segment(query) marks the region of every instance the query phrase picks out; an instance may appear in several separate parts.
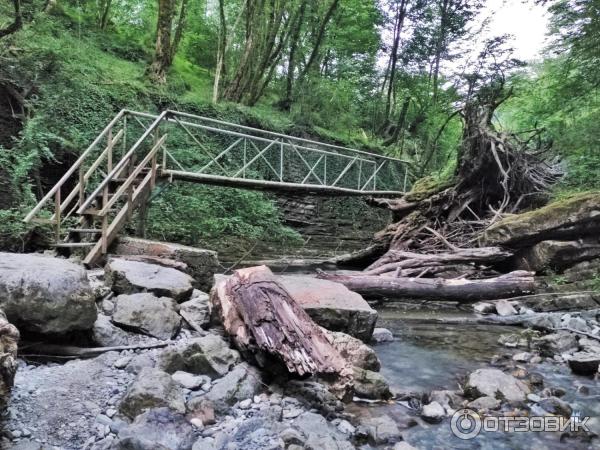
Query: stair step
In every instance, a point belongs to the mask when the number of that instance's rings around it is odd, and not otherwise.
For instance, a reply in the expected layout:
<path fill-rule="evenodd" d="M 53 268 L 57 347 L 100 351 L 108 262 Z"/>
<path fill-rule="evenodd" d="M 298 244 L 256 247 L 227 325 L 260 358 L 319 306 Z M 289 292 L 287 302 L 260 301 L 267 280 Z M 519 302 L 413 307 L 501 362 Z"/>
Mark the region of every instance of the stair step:
<path fill-rule="evenodd" d="M 88 229 L 80 228 L 82 229 L 76 228 L 69 228 L 67 231 L 71 233 L 77 233 L 88 234 L 86 233 L 93 234 L 99 234 L 103 231 L 99 229 Z"/>
<path fill-rule="evenodd" d="M 59 243 L 51 244 L 52 247 L 59 248 L 81 248 L 92 247 L 96 245 L 96 242 L 65 242 L 63 243 Z"/>

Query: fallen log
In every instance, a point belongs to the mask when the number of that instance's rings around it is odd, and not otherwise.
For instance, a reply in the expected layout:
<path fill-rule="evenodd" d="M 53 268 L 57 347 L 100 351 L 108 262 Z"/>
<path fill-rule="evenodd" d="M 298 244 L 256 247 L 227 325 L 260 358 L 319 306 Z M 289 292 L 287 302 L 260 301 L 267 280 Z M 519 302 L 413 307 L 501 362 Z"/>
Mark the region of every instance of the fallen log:
<path fill-rule="evenodd" d="M 493 278 L 472 280 L 466 279 L 439 279 L 394 277 L 367 275 L 342 275 L 319 272 L 318 277 L 319 278 L 341 283 L 351 290 L 367 296 L 381 296 L 399 298 L 419 298 L 453 300 L 461 302 L 507 298 L 533 293 L 535 289 L 535 281 L 532 272 L 516 271 Z"/>
<path fill-rule="evenodd" d="M 351 383 L 352 372 L 350 366 L 335 348 L 321 329 L 292 297 L 266 266 L 258 266 L 235 271 L 231 277 L 218 283 L 211 293 L 211 305 L 214 311 L 221 319 L 224 327 L 236 346 L 245 357 L 253 359 L 257 364 L 265 369 L 276 373 L 281 371 L 282 364 L 289 373 L 301 376 L 314 375 L 325 376 L 336 380 L 335 390 L 343 397 Z"/>
<path fill-rule="evenodd" d="M 424 254 L 412 252 L 391 250 L 374 264 L 366 269 L 364 275 L 377 275 L 397 269 L 420 268 L 442 266 L 448 264 L 482 264 L 486 265 L 503 261 L 513 256 L 513 253 L 505 250 L 499 247 L 483 247 L 479 248 L 473 248 L 457 249 L 451 252 L 428 254 Z"/>

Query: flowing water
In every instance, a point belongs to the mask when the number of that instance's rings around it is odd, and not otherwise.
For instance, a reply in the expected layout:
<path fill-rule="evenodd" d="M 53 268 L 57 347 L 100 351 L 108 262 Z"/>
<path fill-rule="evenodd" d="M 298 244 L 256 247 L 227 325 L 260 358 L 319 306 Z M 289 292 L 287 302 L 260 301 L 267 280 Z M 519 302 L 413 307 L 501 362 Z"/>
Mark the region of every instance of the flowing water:
<path fill-rule="evenodd" d="M 498 344 L 498 339 L 501 334 L 523 331 L 519 328 L 499 326 L 435 323 L 441 319 L 469 318 L 470 313 L 445 304 L 440 304 L 433 310 L 420 304 L 409 305 L 396 303 L 394 307 L 377 308 L 380 314 L 378 325 L 390 329 L 396 339 L 392 342 L 380 344 L 375 347 L 382 363 L 382 372 L 396 392 L 418 392 L 427 393 L 433 390 L 456 389 L 465 376 L 478 368 L 489 367 L 493 354 L 505 354 L 512 351 Z M 452 434 L 449 419 L 434 425 L 422 421 L 414 411 L 400 403 L 367 407 L 356 407 L 355 414 L 376 416 L 386 413 L 394 418 L 403 432 L 404 440 L 420 449 L 480 449 L 484 450 L 509 449 L 600 449 L 600 441 L 582 442 L 578 439 L 571 439 L 558 433 L 513 432 L 481 433 L 473 440 L 460 440 Z M 544 363 L 536 365 L 522 365 L 529 371 L 543 375 L 545 387 L 561 387 L 566 390 L 564 400 L 583 416 L 591 416 L 597 428 L 600 415 L 600 383 L 589 378 L 576 376 L 566 367 L 551 363 Z M 586 387 L 578 391 L 578 386 Z"/>

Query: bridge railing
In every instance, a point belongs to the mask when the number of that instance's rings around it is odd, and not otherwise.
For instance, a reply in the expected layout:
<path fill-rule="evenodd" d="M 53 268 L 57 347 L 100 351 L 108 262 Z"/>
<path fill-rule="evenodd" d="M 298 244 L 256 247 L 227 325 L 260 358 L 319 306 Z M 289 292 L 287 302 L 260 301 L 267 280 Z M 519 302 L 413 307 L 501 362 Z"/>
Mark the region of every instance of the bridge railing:
<path fill-rule="evenodd" d="M 358 193 L 405 192 L 412 180 L 406 161 L 371 153 L 296 137 L 180 112 L 169 111 L 165 120 L 176 127 L 169 129 L 170 152 L 163 169 L 180 174 L 185 173 L 232 180 L 254 180 L 255 184 L 260 182 L 313 187 L 325 190 Z"/>

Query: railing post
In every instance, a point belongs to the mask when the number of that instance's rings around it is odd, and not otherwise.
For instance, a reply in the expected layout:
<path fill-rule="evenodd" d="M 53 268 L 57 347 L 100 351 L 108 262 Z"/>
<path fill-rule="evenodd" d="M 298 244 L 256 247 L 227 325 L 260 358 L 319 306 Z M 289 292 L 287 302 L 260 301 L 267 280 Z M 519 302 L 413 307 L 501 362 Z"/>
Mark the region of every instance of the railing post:
<path fill-rule="evenodd" d="M 405 192 L 406 194 L 407 182 L 408 171 L 406 167 L 402 167 L 404 168 L 404 177 L 403 188 L 403 192 Z"/>
<path fill-rule="evenodd" d="M 108 172 L 109 174 L 112 169 L 113 163 L 113 138 L 112 127 L 108 132 L 108 142 L 107 163 L 107 174 Z"/>
<path fill-rule="evenodd" d="M 244 138 L 243 155 L 242 178 L 245 178 L 245 170 L 247 158 L 247 140 L 248 139 Z"/>
<path fill-rule="evenodd" d="M 358 180 L 358 185 L 357 189 L 359 190 L 361 189 L 361 185 L 362 167 L 362 161 L 363 160 L 359 161 L 359 165 Z"/>
<path fill-rule="evenodd" d="M 279 175 L 280 182 L 283 182 L 283 166 L 284 168 L 283 159 L 284 152 L 283 149 L 283 142 L 280 142 L 280 177 Z"/>
<path fill-rule="evenodd" d="M 57 243 L 58 243 L 60 239 L 61 219 L 61 191 L 60 187 L 59 187 L 55 195 L 55 234 Z"/>
<path fill-rule="evenodd" d="M 327 183 L 327 155 L 325 155 L 324 160 L 324 184 L 326 187 Z"/>
<path fill-rule="evenodd" d="M 84 168 L 82 163 L 79 168 L 79 201 L 78 203 L 80 207 L 82 205 L 85 198 L 85 173 Z"/>

